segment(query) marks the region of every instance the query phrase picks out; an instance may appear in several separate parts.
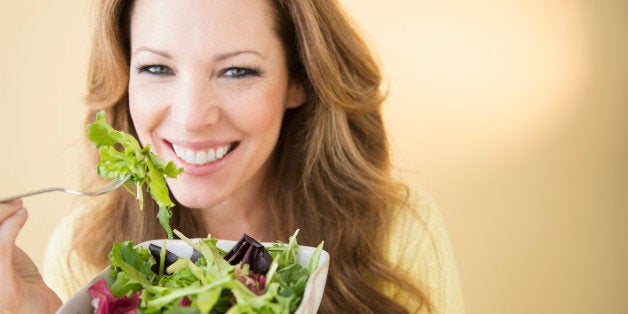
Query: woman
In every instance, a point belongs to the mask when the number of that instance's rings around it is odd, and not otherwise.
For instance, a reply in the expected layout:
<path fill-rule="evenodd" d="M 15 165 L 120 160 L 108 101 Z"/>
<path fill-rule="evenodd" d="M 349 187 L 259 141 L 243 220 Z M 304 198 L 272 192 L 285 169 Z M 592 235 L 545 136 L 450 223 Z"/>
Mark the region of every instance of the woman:
<path fill-rule="evenodd" d="M 99 5 L 90 66 L 87 122 L 93 121 L 95 112 L 105 108 L 114 128 L 133 134 L 158 155 L 186 169 L 182 175 L 167 182 L 177 203 L 171 225 L 192 238 L 211 234 L 219 238 L 238 239 L 244 231 L 261 241 L 285 240 L 295 229 L 300 228 L 299 242 L 310 246 L 324 240 L 332 259 L 325 294 L 319 311 L 326 313 L 462 312 L 462 302 L 448 241 L 435 210 L 427 198 L 420 196 L 416 209 L 410 204 L 406 188 L 393 179 L 380 107 L 385 97 L 380 89 L 381 73 L 369 50 L 335 0 L 295 1 L 229 0 L 204 1 L 102 0 Z M 64 220 L 53 236 L 45 262 L 46 281 L 65 299 L 107 265 L 107 256 L 113 241 L 132 240 L 137 242 L 166 236 L 155 217 L 157 210 L 152 201 L 140 212 L 132 195 L 122 189 L 94 201 Z M 25 274 L 13 269 L 8 255 L 1 262 L 16 279 L 7 283 L 16 290 L 0 304 L 19 309 L 26 294 L 34 295 L 42 310 L 57 307 L 59 300 L 36 276 L 36 269 Z M 19 203 L 2 204 L 1 245 L 11 246 L 26 217 L 18 212 Z M 86 162 L 86 186 L 103 184 L 94 176 L 97 153 L 93 147 L 91 162 Z"/>

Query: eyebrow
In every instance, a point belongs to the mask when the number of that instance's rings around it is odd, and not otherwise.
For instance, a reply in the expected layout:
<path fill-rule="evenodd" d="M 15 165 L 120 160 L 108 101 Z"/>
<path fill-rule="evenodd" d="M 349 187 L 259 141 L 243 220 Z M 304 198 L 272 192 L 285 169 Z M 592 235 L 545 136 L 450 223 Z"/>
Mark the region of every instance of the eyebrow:
<path fill-rule="evenodd" d="M 167 52 L 155 49 L 145 46 L 141 46 L 133 52 L 133 55 L 135 55 L 140 52 L 143 51 L 152 52 L 150 53 L 156 54 L 168 59 L 172 59 L 172 56 L 168 53 Z"/>
<path fill-rule="evenodd" d="M 236 50 L 238 51 L 234 51 L 217 54 L 218 55 L 213 56 L 213 60 L 216 61 L 223 61 L 241 54 L 253 54 L 258 56 L 262 58 L 262 59 L 266 59 L 262 54 L 254 50 Z"/>
<path fill-rule="evenodd" d="M 258 56 L 263 59 L 267 59 L 262 54 L 254 50 L 238 50 L 218 54 L 211 58 L 215 61 L 223 61 L 241 54 L 253 54 Z M 151 53 L 156 54 L 168 59 L 173 59 L 172 55 L 167 52 L 155 49 L 145 46 L 141 46 L 132 54 L 134 55 L 142 51 L 146 51 Z"/>

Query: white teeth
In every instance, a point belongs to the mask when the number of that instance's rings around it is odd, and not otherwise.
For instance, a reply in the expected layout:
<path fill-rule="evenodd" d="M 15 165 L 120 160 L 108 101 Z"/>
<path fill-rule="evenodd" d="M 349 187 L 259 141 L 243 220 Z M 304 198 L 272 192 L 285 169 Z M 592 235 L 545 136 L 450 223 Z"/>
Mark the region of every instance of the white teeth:
<path fill-rule="evenodd" d="M 207 156 L 206 152 L 202 151 L 200 151 L 196 153 L 196 162 L 200 164 L 203 164 L 207 162 Z"/>
<path fill-rule="evenodd" d="M 173 143 L 173 148 L 177 156 L 186 162 L 191 164 L 200 165 L 209 163 L 220 159 L 224 157 L 229 151 L 231 147 L 230 144 L 219 147 L 215 149 L 210 149 L 199 151 L 194 151 L 188 148 L 174 144 Z"/>
<path fill-rule="evenodd" d="M 196 156 L 194 152 L 190 150 L 188 150 L 184 156 L 183 159 L 190 162 L 195 162 L 195 156 Z"/>

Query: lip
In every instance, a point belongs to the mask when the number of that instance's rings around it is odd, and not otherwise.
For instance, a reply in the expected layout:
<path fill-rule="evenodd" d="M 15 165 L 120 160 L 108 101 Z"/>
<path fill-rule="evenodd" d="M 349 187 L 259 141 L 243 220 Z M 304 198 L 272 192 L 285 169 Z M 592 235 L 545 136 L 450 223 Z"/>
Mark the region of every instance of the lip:
<path fill-rule="evenodd" d="M 170 147 L 173 144 L 181 146 L 195 150 L 201 150 L 223 146 L 230 144 L 235 144 L 240 142 L 235 140 L 231 141 L 227 140 L 217 141 L 201 141 L 197 142 L 173 140 L 168 140 L 164 139 L 164 143 L 165 141 Z"/>
<path fill-rule="evenodd" d="M 236 141 L 209 141 L 197 142 L 175 141 L 164 140 L 164 142 L 169 148 L 168 152 L 171 156 L 170 157 L 179 167 L 183 167 L 184 169 L 183 175 L 201 176 L 208 175 L 217 171 L 223 167 L 227 163 L 228 163 L 232 156 L 234 151 L 238 148 L 240 142 Z M 231 148 L 225 156 L 213 162 L 201 165 L 191 164 L 177 156 L 172 145 L 174 144 L 194 150 L 205 150 L 210 148 L 214 148 L 226 145 L 231 143 Z"/>

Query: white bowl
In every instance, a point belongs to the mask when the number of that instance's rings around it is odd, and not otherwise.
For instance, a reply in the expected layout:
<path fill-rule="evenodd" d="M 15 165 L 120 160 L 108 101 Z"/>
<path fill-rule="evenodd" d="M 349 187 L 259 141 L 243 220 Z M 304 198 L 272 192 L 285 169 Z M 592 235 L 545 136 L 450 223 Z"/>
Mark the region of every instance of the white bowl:
<path fill-rule="evenodd" d="M 319 263 L 317 268 L 309 277 L 302 300 L 295 313 L 302 314 L 316 313 L 320 304 L 324 291 L 329 265 L 329 253 L 323 250 L 321 253 Z M 87 291 L 92 284 L 103 278 L 110 284 L 114 280 L 108 268 L 100 273 L 85 286 L 69 299 L 56 313 L 59 314 L 73 314 L 94 313 L 94 309 L 91 305 L 92 298 Z M 193 251 L 191 247 L 182 240 L 166 240 L 166 248 L 173 253 L 182 257 L 190 257 Z M 297 254 L 297 263 L 307 268 L 311 256 L 316 248 L 300 245 Z M 229 251 L 236 243 L 236 241 L 224 240 L 217 240 L 217 247 L 225 251 Z M 137 244 L 147 249 L 150 243 L 161 246 L 165 240 L 151 240 Z M 270 243 L 262 243 L 266 246 L 273 245 Z"/>

